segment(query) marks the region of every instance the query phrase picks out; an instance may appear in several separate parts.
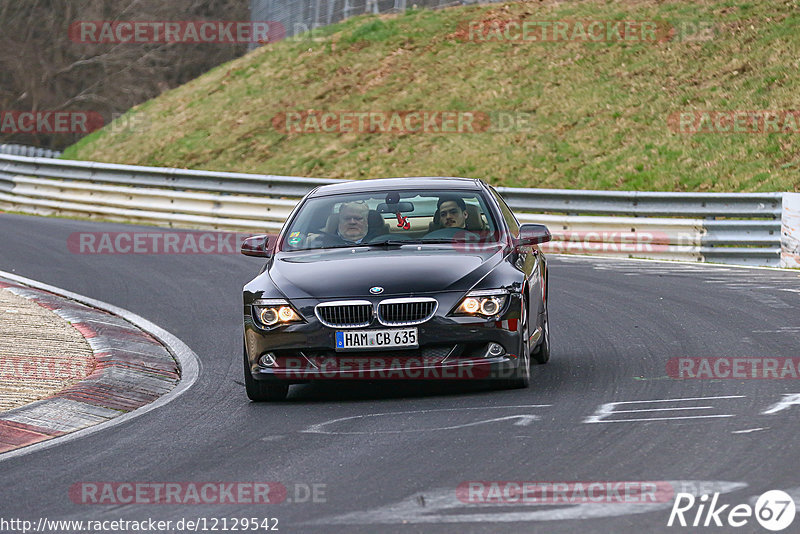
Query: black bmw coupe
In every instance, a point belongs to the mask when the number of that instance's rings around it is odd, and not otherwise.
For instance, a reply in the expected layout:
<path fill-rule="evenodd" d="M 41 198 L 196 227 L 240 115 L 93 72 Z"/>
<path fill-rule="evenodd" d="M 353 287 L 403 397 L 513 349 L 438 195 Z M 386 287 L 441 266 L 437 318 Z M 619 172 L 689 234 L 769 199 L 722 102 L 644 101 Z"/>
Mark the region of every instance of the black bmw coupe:
<path fill-rule="evenodd" d="M 291 384 L 334 379 L 492 379 L 504 387 L 520 388 L 529 386 L 531 361 L 546 363 L 550 352 L 546 258 L 537 245 L 551 239 L 545 225 L 521 224 L 494 188 L 479 180 L 458 178 L 393 178 L 349 182 L 315 188 L 298 203 L 275 240 L 263 235 L 249 238 L 242 245 L 242 254 L 267 258 L 261 273 L 244 287 L 244 377 L 248 397 L 254 401 L 285 399 Z"/>

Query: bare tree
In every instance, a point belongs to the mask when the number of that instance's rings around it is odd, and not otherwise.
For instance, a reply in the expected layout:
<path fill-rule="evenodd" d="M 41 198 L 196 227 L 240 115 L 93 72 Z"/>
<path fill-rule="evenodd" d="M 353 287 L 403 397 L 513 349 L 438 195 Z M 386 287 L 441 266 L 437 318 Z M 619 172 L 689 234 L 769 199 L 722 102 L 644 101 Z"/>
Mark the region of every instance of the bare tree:
<path fill-rule="evenodd" d="M 82 21 L 144 21 L 211 20 L 244 21 L 249 19 L 249 0 L 174 0 L 167 2 L 152 0 L 0 0 L 0 111 L 38 112 L 43 111 L 90 111 L 101 114 L 105 122 L 133 106 L 192 79 L 213 67 L 242 55 L 247 49 L 247 44 L 203 43 L 92 43 L 76 42 L 70 39 L 70 25 Z M 74 133 L 17 133 L 0 133 L 0 141 L 61 148 L 74 142 L 82 135 Z"/>

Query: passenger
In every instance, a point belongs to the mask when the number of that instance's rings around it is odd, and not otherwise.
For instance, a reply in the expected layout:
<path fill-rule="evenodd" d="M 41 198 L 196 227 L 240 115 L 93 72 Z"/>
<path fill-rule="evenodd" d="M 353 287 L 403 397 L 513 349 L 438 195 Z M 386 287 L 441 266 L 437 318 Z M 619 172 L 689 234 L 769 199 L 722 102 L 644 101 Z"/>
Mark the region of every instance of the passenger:
<path fill-rule="evenodd" d="M 443 228 L 466 228 L 466 220 L 468 216 L 465 203 L 463 198 L 455 196 L 440 197 L 437 206 L 437 213 L 439 225 Z"/>

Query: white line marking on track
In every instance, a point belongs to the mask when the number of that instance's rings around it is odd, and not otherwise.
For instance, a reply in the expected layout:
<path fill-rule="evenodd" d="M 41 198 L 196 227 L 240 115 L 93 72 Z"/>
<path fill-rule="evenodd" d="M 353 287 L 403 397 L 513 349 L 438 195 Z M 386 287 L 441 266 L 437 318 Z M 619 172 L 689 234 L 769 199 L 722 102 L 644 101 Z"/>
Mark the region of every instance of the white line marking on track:
<path fill-rule="evenodd" d="M 770 415 L 784 410 L 789 408 L 793 405 L 800 405 L 800 394 L 784 394 L 783 399 L 774 404 L 769 408 L 761 413 L 763 415 Z"/>
<path fill-rule="evenodd" d="M 745 434 L 759 431 L 764 430 L 765 430 L 769 427 L 761 427 L 759 428 L 748 429 L 742 430 L 733 431 L 730 433 L 735 434 Z"/>
<path fill-rule="evenodd" d="M 770 330 L 753 330 L 752 333 L 800 333 L 800 327 L 794 326 L 796 327 L 779 327 L 778 329 Z"/>
<path fill-rule="evenodd" d="M 700 406 L 698 407 L 683 407 L 673 408 L 675 407 L 667 408 L 655 408 L 651 409 L 631 410 L 619 410 L 612 412 L 616 414 L 623 413 L 634 413 L 645 412 L 668 411 L 691 410 L 708 409 L 712 409 L 712 406 Z"/>
<path fill-rule="evenodd" d="M 718 396 L 700 397 L 684 398 L 662 399 L 648 400 L 626 401 L 619 401 L 612 404 L 615 404 L 648 403 L 653 402 L 668 402 L 691 401 L 699 400 L 720 399 L 745 398 L 745 395 L 732 395 L 728 396 Z"/>
<path fill-rule="evenodd" d="M 734 415 L 724 414 L 693 416 L 679 416 L 654 418 L 622 419 L 612 420 L 607 418 L 619 413 L 635 413 L 659 411 L 676 411 L 690 409 L 709 409 L 714 408 L 709 406 L 695 407 L 672 407 L 660 409 L 653 408 L 651 409 L 623 410 L 617 411 L 615 408 L 620 405 L 657 403 L 699 401 L 704 401 L 718 399 L 726 399 L 743 398 L 745 397 L 737 394 L 732 396 L 721 396 L 699 397 L 667 399 L 640 400 L 634 401 L 619 401 L 603 404 L 598 407 L 594 414 L 585 418 L 582 423 L 631 422 L 675 420 L 682 419 L 716 418 L 723 417 L 734 417 Z"/>
<path fill-rule="evenodd" d="M 660 421 L 673 420 L 690 419 L 713 418 L 726 418 L 735 417 L 735 415 L 729 414 L 722 414 L 720 415 L 710 415 L 688 416 L 681 416 L 657 418 L 641 418 L 617 420 L 613 420 L 591 421 L 592 422 L 608 423 L 623 422 L 637 422 Z"/>
<path fill-rule="evenodd" d="M 483 410 L 545 408 L 553 405 L 511 405 L 507 406 L 492 406 L 417 410 L 371 414 L 364 414 L 339 418 L 312 425 L 299 432 L 306 433 L 352 435 L 386 434 L 390 434 L 447 430 L 451 430 L 474 426 L 487 423 L 518 419 L 514 426 L 527 426 L 541 418 L 537 414 L 518 414 L 507 416 L 442 427 L 416 428 L 405 430 L 348 431 L 328 431 L 324 428 L 340 422 L 358 420 L 367 418 L 415 414 L 421 414 L 438 412 Z"/>

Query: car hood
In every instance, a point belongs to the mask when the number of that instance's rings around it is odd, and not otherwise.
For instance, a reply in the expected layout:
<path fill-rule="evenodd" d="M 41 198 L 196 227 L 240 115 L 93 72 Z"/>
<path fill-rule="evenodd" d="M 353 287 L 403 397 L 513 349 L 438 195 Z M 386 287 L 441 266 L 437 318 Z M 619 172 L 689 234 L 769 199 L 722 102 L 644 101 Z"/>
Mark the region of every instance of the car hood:
<path fill-rule="evenodd" d="M 408 295 L 447 291 L 467 291 L 503 260 L 503 250 L 498 248 L 473 252 L 455 251 L 452 247 L 440 248 L 406 246 L 395 249 L 350 248 L 318 251 L 279 253 L 274 259 L 268 271 L 270 277 L 279 290 L 289 298 L 354 298 L 370 296 L 370 288 L 379 286 L 384 289 L 380 296 L 399 295 Z"/>

